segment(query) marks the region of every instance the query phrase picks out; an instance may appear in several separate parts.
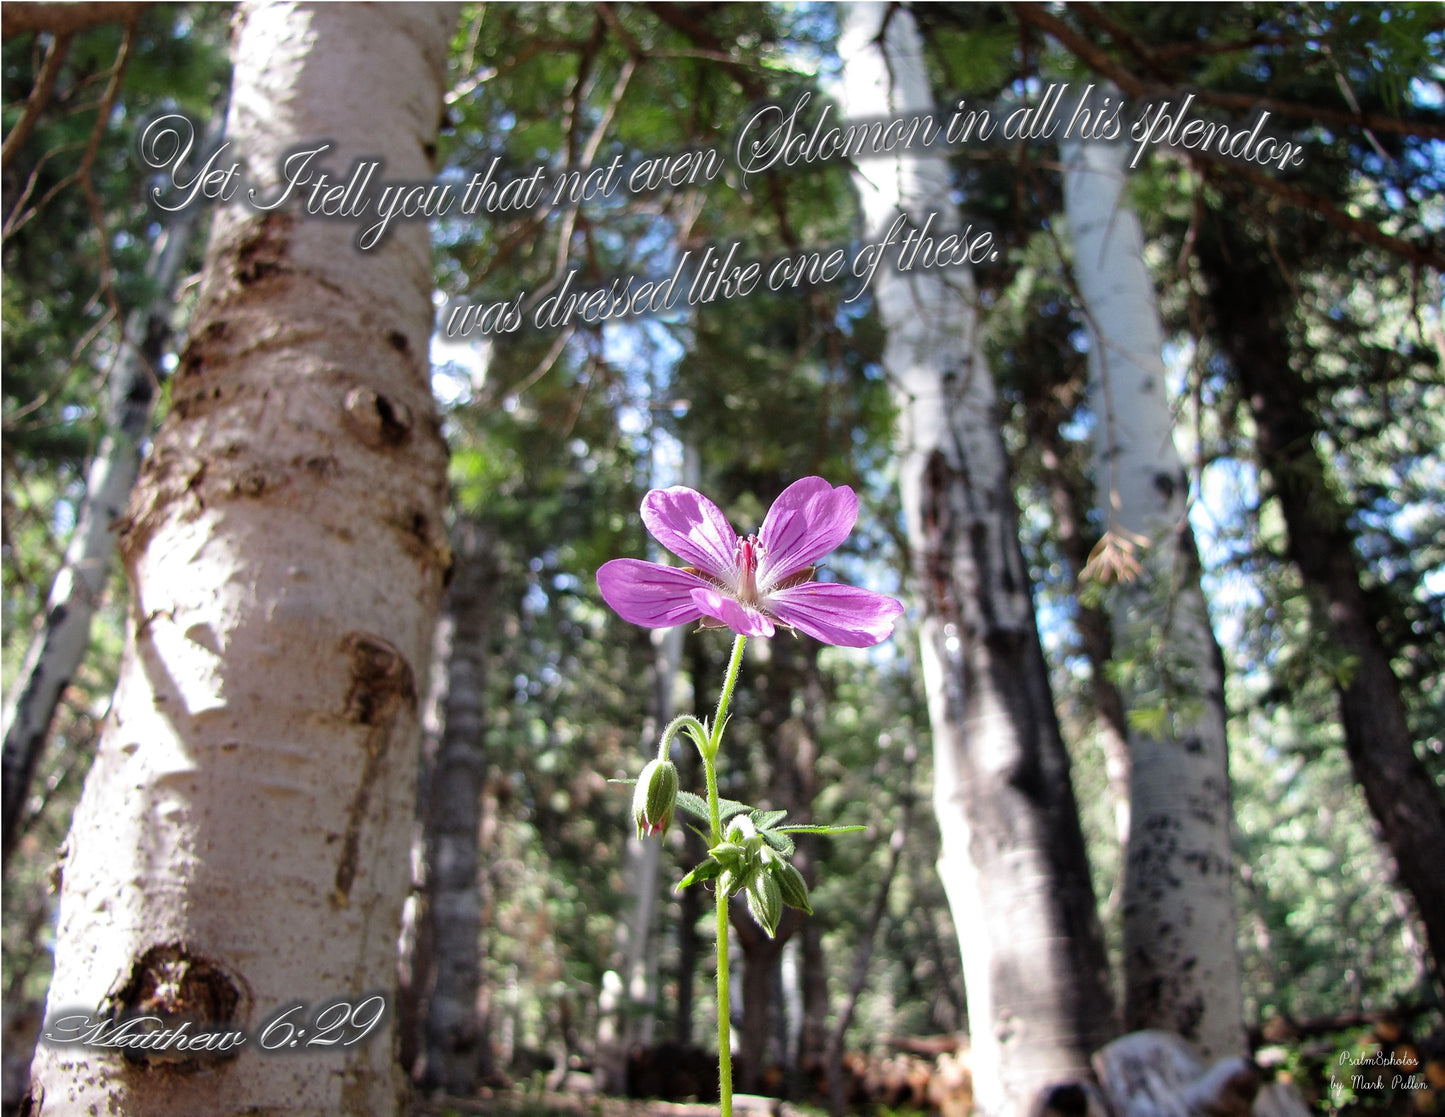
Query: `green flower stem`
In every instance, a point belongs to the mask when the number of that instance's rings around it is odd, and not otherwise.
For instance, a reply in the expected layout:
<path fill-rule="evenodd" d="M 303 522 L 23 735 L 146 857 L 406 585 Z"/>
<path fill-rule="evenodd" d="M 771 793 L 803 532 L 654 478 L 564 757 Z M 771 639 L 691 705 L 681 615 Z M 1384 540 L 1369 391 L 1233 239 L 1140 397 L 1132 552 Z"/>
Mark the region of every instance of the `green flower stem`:
<path fill-rule="evenodd" d="M 685 714 L 674 718 L 667 726 L 660 737 L 657 756 L 660 761 L 669 759 L 671 742 L 680 730 L 687 729 L 695 742 L 699 742 L 700 752 L 702 747 L 701 742 L 709 741 L 708 730 L 704 723 L 692 714 Z"/>
<path fill-rule="evenodd" d="M 729 915 L 729 897 L 722 888 L 717 888 L 717 909 L 716 951 L 719 1080 L 721 1117 L 732 1117 L 732 1085 L 730 1039 L 730 997 L 728 963 Z M 747 638 L 738 634 L 735 641 L 706 749 L 700 746 L 707 787 L 707 799 L 713 847 L 722 842 L 719 795 L 716 771 L 716 759 L 720 749 L 731 699 L 738 677 Z"/>
<path fill-rule="evenodd" d="M 732 1117 L 732 1084 L 730 1038 L 730 998 L 728 964 L 729 898 L 723 889 L 718 887 L 716 899 L 717 941 L 717 1009 L 718 1017 L 720 1117 Z"/>
<path fill-rule="evenodd" d="M 720 745 L 727 717 L 727 711 L 738 677 L 746 643 L 748 637 L 737 634 L 733 647 L 723 686 L 720 695 L 712 729 L 711 749 L 715 757 Z"/>

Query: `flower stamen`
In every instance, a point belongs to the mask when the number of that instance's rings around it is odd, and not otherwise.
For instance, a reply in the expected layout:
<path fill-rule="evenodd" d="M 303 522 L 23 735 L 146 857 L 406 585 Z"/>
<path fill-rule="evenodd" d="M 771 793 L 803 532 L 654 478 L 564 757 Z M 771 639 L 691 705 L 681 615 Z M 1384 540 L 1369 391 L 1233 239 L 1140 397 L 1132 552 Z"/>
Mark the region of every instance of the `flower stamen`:
<path fill-rule="evenodd" d="M 738 598 L 742 603 L 754 606 L 758 605 L 758 593 L 756 575 L 762 549 L 755 535 L 750 535 L 745 538 L 739 536 L 737 544 L 737 554 L 740 573 L 738 591 Z"/>

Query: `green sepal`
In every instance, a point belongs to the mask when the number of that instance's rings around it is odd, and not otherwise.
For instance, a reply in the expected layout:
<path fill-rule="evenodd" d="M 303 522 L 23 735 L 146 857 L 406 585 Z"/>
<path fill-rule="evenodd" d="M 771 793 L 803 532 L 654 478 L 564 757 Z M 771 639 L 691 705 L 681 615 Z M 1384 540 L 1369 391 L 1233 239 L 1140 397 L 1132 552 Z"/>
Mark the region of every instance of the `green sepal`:
<path fill-rule="evenodd" d="M 746 846 L 730 841 L 724 841 L 716 846 L 710 851 L 712 856 L 725 865 L 732 863 L 741 864 L 748 852 Z"/>
<path fill-rule="evenodd" d="M 723 865 L 711 855 L 685 875 L 675 886 L 676 890 L 680 891 L 693 884 L 717 878 L 723 871 Z"/>

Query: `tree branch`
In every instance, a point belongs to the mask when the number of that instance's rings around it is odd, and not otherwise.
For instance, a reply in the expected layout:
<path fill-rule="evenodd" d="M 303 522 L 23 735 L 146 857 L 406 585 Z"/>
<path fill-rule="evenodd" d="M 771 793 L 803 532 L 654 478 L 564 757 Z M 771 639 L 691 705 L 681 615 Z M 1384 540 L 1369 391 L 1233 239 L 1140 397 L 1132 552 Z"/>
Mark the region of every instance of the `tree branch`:
<path fill-rule="evenodd" d="M 4 140 L 0 153 L 0 166 L 8 166 L 13 155 L 24 143 L 38 122 L 42 110 L 49 100 L 62 63 L 67 55 L 71 39 L 69 32 L 54 36 L 48 48 L 39 74 L 21 116 Z"/>
<path fill-rule="evenodd" d="M 1204 168 L 1208 182 L 1232 192 L 1239 192 L 1237 181 L 1242 179 L 1258 189 L 1314 214 L 1358 240 L 1384 249 L 1415 265 L 1445 271 L 1445 251 L 1433 243 L 1423 243 L 1390 235 L 1374 224 L 1351 216 L 1336 205 L 1307 191 L 1272 178 L 1252 168 L 1222 160 L 1208 160 L 1208 166 Z"/>
<path fill-rule="evenodd" d="M 110 23 L 130 23 L 150 4 L 143 2 L 11 2 L 4 5 L 2 36 L 5 40 L 30 32 L 48 32 L 58 37 L 69 35 L 97 26 Z"/>

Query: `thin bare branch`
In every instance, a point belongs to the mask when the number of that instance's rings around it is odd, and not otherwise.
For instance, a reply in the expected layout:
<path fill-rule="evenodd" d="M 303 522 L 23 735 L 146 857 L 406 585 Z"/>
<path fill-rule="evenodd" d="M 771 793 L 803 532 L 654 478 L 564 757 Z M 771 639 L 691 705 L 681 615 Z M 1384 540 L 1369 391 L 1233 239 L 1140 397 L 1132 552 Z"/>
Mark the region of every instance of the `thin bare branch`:
<path fill-rule="evenodd" d="M 41 111 L 48 102 L 61 66 L 68 52 L 72 37 L 69 33 L 55 36 L 50 43 L 39 74 L 21 116 L 4 140 L 3 146 L 0 150 L 0 166 L 8 166 L 13 155 L 24 143 L 38 122 Z"/>

